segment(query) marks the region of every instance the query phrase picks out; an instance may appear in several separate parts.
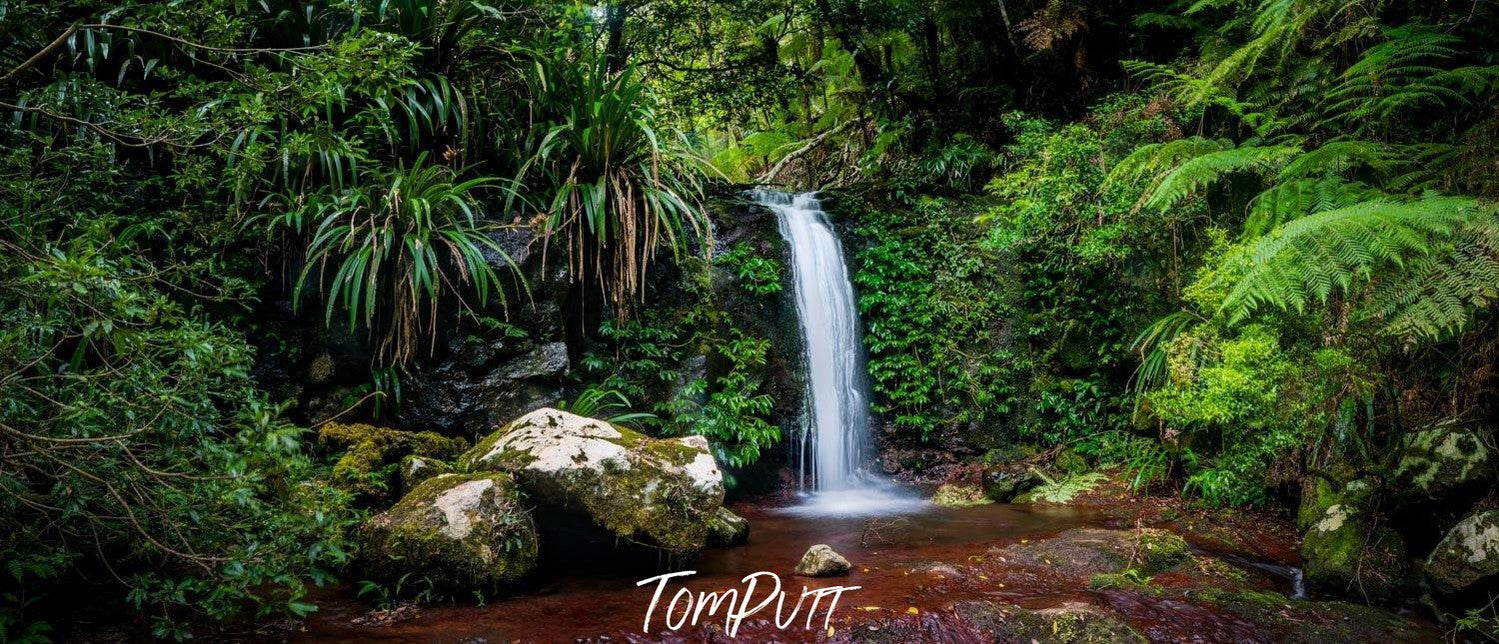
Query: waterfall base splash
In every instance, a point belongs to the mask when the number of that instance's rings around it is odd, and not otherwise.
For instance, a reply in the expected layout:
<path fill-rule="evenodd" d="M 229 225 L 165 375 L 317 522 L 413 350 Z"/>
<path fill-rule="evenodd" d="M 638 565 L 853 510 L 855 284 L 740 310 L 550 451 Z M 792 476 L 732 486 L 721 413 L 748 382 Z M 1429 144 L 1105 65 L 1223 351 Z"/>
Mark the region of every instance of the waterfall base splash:
<path fill-rule="evenodd" d="M 803 517 L 873 517 L 912 514 L 931 506 L 930 502 L 911 489 L 898 487 L 892 484 L 883 484 L 864 487 L 822 491 L 804 494 L 799 504 L 777 509 L 780 514 Z"/>

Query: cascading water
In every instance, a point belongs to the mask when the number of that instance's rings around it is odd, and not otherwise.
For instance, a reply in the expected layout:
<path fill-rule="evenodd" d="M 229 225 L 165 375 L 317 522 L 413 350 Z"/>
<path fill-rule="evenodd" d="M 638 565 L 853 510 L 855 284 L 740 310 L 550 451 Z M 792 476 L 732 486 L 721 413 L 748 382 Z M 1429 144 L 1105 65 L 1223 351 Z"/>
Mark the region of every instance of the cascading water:
<path fill-rule="evenodd" d="M 870 426 L 867 376 L 857 303 L 842 248 L 814 193 L 791 194 L 756 190 L 752 197 L 777 213 L 780 233 L 790 247 L 795 301 L 801 328 L 808 389 L 807 420 L 799 454 L 802 486 L 814 490 L 813 501 L 802 508 L 815 513 L 867 513 L 900 511 L 910 506 L 911 498 L 892 494 L 887 484 L 863 472 L 863 464 L 870 455 Z"/>
<path fill-rule="evenodd" d="M 839 242 L 813 194 L 760 193 L 759 200 L 777 213 L 780 233 L 790 246 L 795 299 L 804 346 L 808 391 L 808 424 L 801 454 L 802 483 L 820 491 L 857 487 L 868 445 L 869 413 L 860 320 L 847 266 Z"/>

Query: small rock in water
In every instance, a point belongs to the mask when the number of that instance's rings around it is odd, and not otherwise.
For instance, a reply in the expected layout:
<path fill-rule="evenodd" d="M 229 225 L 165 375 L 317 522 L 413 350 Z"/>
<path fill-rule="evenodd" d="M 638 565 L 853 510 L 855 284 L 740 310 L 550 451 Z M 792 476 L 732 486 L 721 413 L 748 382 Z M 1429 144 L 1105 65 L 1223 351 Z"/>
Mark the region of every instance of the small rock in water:
<path fill-rule="evenodd" d="M 849 561 L 825 544 L 818 544 L 810 547 L 796 567 L 794 573 L 801 576 L 818 577 L 846 575 L 852 569 Z"/>

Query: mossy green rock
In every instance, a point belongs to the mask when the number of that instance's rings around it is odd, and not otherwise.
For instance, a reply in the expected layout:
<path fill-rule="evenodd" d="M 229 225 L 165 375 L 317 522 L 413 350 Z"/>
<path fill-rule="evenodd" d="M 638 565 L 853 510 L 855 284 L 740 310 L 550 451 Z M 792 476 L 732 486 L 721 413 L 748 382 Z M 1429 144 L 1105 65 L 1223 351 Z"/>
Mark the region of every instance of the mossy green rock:
<path fill-rule="evenodd" d="M 537 503 L 584 512 L 599 526 L 621 538 L 652 544 L 674 554 L 688 554 L 706 546 L 711 518 L 716 517 L 724 497 L 723 479 L 704 438 L 697 436 L 656 440 L 629 429 L 555 409 L 541 408 L 510 423 L 458 458 L 459 471 L 504 471 L 514 473 L 523 490 Z"/>
<path fill-rule="evenodd" d="M 1064 447 L 1057 452 L 1053 459 L 1053 464 L 1059 469 L 1069 474 L 1080 474 L 1088 471 L 1091 469 L 1087 461 L 1080 455 L 1070 448 Z"/>
<path fill-rule="evenodd" d="M 993 633 L 997 642 L 1031 642 L 1076 644 L 1146 642 L 1146 638 L 1111 611 L 1079 602 L 1068 602 L 1053 608 L 1031 610 L 1016 606 L 1002 606 L 992 602 L 974 601 L 953 605 L 954 612 L 982 632 Z"/>
<path fill-rule="evenodd" d="M 1402 496 L 1413 500 L 1439 498 L 1460 488 L 1493 478 L 1493 455 L 1478 431 L 1453 424 L 1445 424 L 1411 433 L 1402 441 L 1400 458 L 1394 471 L 1393 486 Z"/>
<path fill-rule="evenodd" d="M 709 528 L 708 545 L 714 547 L 728 547 L 742 545 L 748 541 L 750 530 L 750 521 L 721 506 L 714 517 L 709 520 Z"/>
<path fill-rule="evenodd" d="M 391 584 L 405 577 L 407 586 L 426 585 L 465 593 L 476 588 L 491 592 L 513 583 L 535 568 L 538 554 L 538 534 L 533 520 L 523 507 L 513 478 L 507 473 L 491 472 L 465 475 L 448 474 L 429 479 L 412 490 L 391 509 L 366 521 L 356 532 L 359 550 L 359 566 L 368 578 Z"/>
<path fill-rule="evenodd" d="M 1434 590 L 1444 593 L 1453 593 L 1465 590 L 1482 580 L 1499 573 L 1499 510 L 1490 510 L 1468 516 L 1449 531 L 1428 558 L 1423 572 Z"/>
<path fill-rule="evenodd" d="M 1312 588 L 1323 592 L 1353 596 L 1375 601 L 1390 597 L 1406 583 L 1407 569 L 1404 542 L 1398 534 L 1384 525 L 1371 511 L 1374 485 L 1369 479 L 1359 479 L 1348 483 L 1337 498 L 1307 530 L 1303 538 L 1302 555 L 1304 562 L 1306 583 Z"/>
<path fill-rule="evenodd" d="M 421 483 L 428 479 L 443 474 L 452 472 L 452 466 L 442 460 L 427 456 L 413 454 L 407 456 L 401 460 L 399 468 L 399 475 L 402 490 L 408 492 L 414 489 Z"/>
<path fill-rule="evenodd" d="M 453 458 L 469 447 L 468 442 L 461 438 L 448 437 L 432 432 L 412 432 L 361 424 L 335 423 L 326 423 L 319 432 L 319 441 L 325 445 L 348 448 L 334 465 L 331 474 L 334 485 L 351 492 L 378 497 L 385 497 L 398 481 L 390 480 L 386 468 L 411 454 L 439 459 Z"/>
<path fill-rule="evenodd" d="M 988 467 L 983 471 L 984 493 L 990 499 L 997 502 L 1010 502 L 1017 496 L 1033 489 L 1042 482 L 1040 478 L 1029 465 L 1016 463 Z"/>
<path fill-rule="evenodd" d="M 988 504 L 995 502 L 986 496 L 984 490 L 976 486 L 954 483 L 948 483 L 940 486 L 936 491 L 932 499 L 933 503 L 946 507 L 965 507 Z"/>

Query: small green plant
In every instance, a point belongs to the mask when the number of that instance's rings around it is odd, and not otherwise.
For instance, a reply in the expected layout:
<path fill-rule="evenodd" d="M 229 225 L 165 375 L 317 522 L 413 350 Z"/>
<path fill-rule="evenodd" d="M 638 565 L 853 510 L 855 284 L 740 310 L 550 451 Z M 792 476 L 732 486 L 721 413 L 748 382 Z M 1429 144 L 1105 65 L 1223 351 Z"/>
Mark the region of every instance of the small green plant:
<path fill-rule="evenodd" d="M 557 404 L 558 409 L 586 417 L 602 419 L 614 424 L 627 426 L 637 423 L 651 423 L 658 420 L 654 414 L 642 412 L 629 412 L 631 402 L 623 393 L 614 390 L 591 387 L 581 391 L 572 401 L 562 401 Z"/>
<path fill-rule="evenodd" d="M 403 600 L 423 604 L 442 600 L 445 597 L 437 592 L 434 582 L 428 577 L 412 578 L 412 573 L 407 573 L 390 585 L 370 580 L 360 580 L 356 596 L 369 599 L 379 610 L 392 610 Z"/>
<path fill-rule="evenodd" d="M 1066 476 L 1060 479 L 1054 479 L 1038 469 L 1037 473 L 1042 479 L 1044 483 L 1028 493 L 1031 500 L 1052 503 L 1069 503 L 1078 495 L 1092 490 L 1105 479 L 1104 474 L 1097 472 L 1090 472 Z"/>

